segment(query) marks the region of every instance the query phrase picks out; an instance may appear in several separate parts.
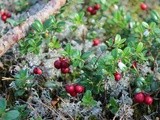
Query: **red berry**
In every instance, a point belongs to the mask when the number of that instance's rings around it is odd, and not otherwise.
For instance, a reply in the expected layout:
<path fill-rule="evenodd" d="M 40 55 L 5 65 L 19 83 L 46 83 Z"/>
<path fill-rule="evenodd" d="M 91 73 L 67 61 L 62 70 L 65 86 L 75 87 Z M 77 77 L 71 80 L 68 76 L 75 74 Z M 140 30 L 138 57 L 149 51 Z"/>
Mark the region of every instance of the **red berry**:
<path fill-rule="evenodd" d="M 6 15 L 2 15 L 1 17 L 2 21 L 6 22 L 7 18 L 7 16 Z"/>
<path fill-rule="evenodd" d="M 137 68 L 137 62 L 135 60 L 132 64 L 132 68 Z"/>
<path fill-rule="evenodd" d="M 70 72 L 70 68 L 61 68 L 61 73 L 66 74 Z"/>
<path fill-rule="evenodd" d="M 96 15 L 97 11 L 95 10 L 93 10 L 89 13 L 92 15 Z"/>
<path fill-rule="evenodd" d="M 60 69 L 61 67 L 61 61 L 60 60 L 56 60 L 54 63 L 54 66 L 56 69 Z"/>
<path fill-rule="evenodd" d="M 114 72 L 114 77 L 116 81 L 118 81 L 122 78 L 121 73 L 116 72 L 115 74 Z"/>
<path fill-rule="evenodd" d="M 4 15 L 4 11 L 1 10 L 0 12 L 0 16 Z"/>
<path fill-rule="evenodd" d="M 76 97 L 77 95 L 77 93 L 75 92 L 73 92 L 69 94 L 73 97 Z"/>
<path fill-rule="evenodd" d="M 67 85 L 66 84 L 65 89 L 67 93 L 71 93 L 75 92 L 75 90 L 74 85 Z"/>
<path fill-rule="evenodd" d="M 153 102 L 153 98 L 151 97 L 152 96 L 146 95 L 144 99 L 144 103 L 148 105 L 151 105 Z"/>
<path fill-rule="evenodd" d="M 84 91 L 84 87 L 80 85 L 75 85 L 75 91 L 78 93 L 83 93 Z"/>
<path fill-rule="evenodd" d="M 94 10 L 99 10 L 100 8 L 100 4 L 95 4 L 94 6 Z"/>
<path fill-rule="evenodd" d="M 35 69 L 34 67 L 33 73 L 36 74 L 41 75 L 42 74 L 42 70 L 41 69 L 36 67 Z"/>
<path fill-rule="evenodd" d="M 61 61 L 61 68 L 68 68 L 69 66 L 69 60 L 64 58 L 62 58 Z"/>
<path fill-rule="evenodd" d="M 90 13 L 94 10 L 93 7 L 89 6 L 87 9 L 87 12 L 91 12 Z"/>
<path fill-rule="evenodd" d="M 8 18 L 10 18 L 11 17 L 11 13 L 7 12 L 5 13 Z"/>
<path fill-rule="evenodd" d="M 98 46 L 100 44 L 100 40 L 97 38 L 93 40 L 93 42 L 92 46 Z"/>
<path fill-rule="evenodd" d="M 145 96 L 144 95 L 141 91 L 140 93 L 136 93 L 134 96 L 134 101 L 137 103 L 143 103 L 144 101 Z"/>
<path fill-rule="evenodd" d="M 144 3 L 141 3 L 140 6 L 141 10 L 147 10 L 148 6 Z"/>

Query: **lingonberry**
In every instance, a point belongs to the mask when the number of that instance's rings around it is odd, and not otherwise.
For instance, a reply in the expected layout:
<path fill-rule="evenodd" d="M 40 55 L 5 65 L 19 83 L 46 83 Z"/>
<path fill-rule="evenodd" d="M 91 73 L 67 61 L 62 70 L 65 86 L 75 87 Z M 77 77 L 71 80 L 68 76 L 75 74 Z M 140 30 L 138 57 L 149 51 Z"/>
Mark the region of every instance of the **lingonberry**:
<path fill-rule="evenodd" d="M 1 17 L 1 20 L 5 22 L 6 22 L 7 18 L 7 17 L 4 13 Z"/>
<path fill-rule="evenodd" d="M 63 58 L 59 61 L 61 61 L 61 68 L 68 68 L 69 66 L 69 60 L 67 58 Z"/>
<path fill-rule="evenodd" d="M 100 39 L 97 38 L 93 40 L 93 42 L 92 46 L 98 46 L 100 43 Z"/>
<path fill-rule="evenodd" d="M 134 101 L 137 103 L 143 103 L 145 98 L 144 93 L 140 92 L 138 94 L 137 92 L 134 96 Z"/>
<path fill-rule="evenodd" d="M 78 93 L 83 93 L 84 91 L 84 87 L 80 85 L 75 85 L 75 91 Z"/>
<path fill-rule="evenodd" d="M 144 103 L 148 105 L 152 105 L 153 101 L 153 99 L 150 95 L 146 95 L 144 99 Z"/>
<path fill-rule="evenodd" d="M 66 74 L 70 72 L 70 68 L 61 68 L 61 73 Z"/>
<path fill-rule="evenodd" d="M 36 74 L 41 75 L 42 74 L 42 70 L 39 68 L 37 67 L 33 69 L 33 73 Z"/>
<path fill-rule="evenodd" d="M 92 15 L 96 15 L 97 11 L 95 10 L 93 10 L 89 13 Z"/>
<path fill-rule="evenodd" d="M 116 81 L 118 81 L 122 78 L 121 73 L 118 72 L 114 73 L 115 82 Z"/>
<path fill-rule="evenodd" d="M 75 92 L 75 89 L 73 84 L 71 85 L 67 85 L 66 84 L 65 89 L 67 93 L 71 93 Z"/>
<path fill-rule="evenodd" d="M 90 7 L 87 7 L 87 12 L 91 12 L 90 13 L 94 10 L 92 6 L 88 6 Z"/>
<path fill-rule="evenodd" d="M 61 67 L 61 60 L 56 60 L 54 63 L 54 67 L 58 69 L 62 68 Z"/>
<path fill-rule="evenodd" d="M 141 10 L 147 10 L 148 6 L 144 3 L 141 3 L 140 6 Z"/>
<path fill-rule="evenodd" d="M 99 10 L 100 8 L 100 4 L 95 4 L 94 6 L 94 10 Z"/>

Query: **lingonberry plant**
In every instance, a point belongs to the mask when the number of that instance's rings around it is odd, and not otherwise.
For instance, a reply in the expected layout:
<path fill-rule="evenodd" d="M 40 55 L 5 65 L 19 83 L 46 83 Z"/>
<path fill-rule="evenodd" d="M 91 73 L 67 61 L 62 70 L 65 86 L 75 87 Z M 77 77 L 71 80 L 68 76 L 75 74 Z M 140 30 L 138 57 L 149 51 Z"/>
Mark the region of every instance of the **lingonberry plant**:
<path fill-rule="evenodd" d="M 47 20 L 35 19 L 30 28 L 26 37 L 19 41 L 11 53 L 14 53 L 12 66 L 8 68 L 8 72 L 5 73 L 8 78 L 3 76 L 2 86 L 0 82 L 0 87 L 4 86 L 0 95 L 6 96 L 8 102 L 12 98 L 11 106 L 16 102 L 19 106 L 26 105 L 27 107 L 18 108 L 14 107 L 13 110 L 17 109 L 20 113 L 16 113 L 18 118 L 41 120 L 42 118 L 47 119 L 87 119 L 91 120 L 98 119 L 138 119 L 142 119 L 149 118 L 154 119 L 159 118 L 160 84 L 160 70 L 159 66 L 160 62 L 160 23 L 159 6 L 151 4 L 153 3 L 146 0 L 144 4 L 137 0 L 129 1 L 125 4 L 126 0 L 122 1 L 118 0 L 73 0 L 75 1 L 68 0 L 65 6 L 59 10 L 58 14 L 50 16 Z M 10 112 L 11 108 L 7 109 L 2 105 L 0 100 L 0 109 L 3 109 L 0 115 L 3 119 L 5 115 L 4 111 Z M 3 13 L 2 19 L 5 23 L 7 17 L 11 17 L 12 14 L 8 15 Z M 29 110 L 26 114 L 22 114 L 25 109 Z M 16 28 L 18 28 L 25 30 L 21 25 Z M 9 62 L 8 60 L 4 66 L 8 66 Z M 13 69 L 15 74 L 13 75 L 11 71 Z M 6 86 L 10 89 L 5 91 Z M 21 8 L 17 9 L 19 12 L 23 7 Z M 12 82 L 4 81 L 6 80 L 11 80 Z M 7 58 L 7 57 L 2 59 L 2 61 Z M 50 13 L 43 13 L 48 15 Z M 25 7 L 29 5 L 24 5 Z M 45 9 L 50 9 L 46 7 Z"/>

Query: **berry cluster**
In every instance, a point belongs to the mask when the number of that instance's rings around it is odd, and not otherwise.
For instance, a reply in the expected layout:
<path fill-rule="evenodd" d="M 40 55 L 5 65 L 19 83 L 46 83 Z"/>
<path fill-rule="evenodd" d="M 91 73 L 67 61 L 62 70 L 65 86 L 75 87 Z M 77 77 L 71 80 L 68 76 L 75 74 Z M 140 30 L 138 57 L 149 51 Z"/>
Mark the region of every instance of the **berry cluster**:
<path fill-rule="evenodd" d="M 136 93 L 134 96 L 134 101 L 137 103 L 144 103 L 148 105 L 152 105 L 153 101 L 153 98 L 149 95 L 142 92 L 138 92 L 140 93 Z"/>
<path fill-rule="evenodd" d="M 57 69 L 61 69 L 61 73 L 66 74 L 70 72 L 70 67 L 69 69 L 70 63 L 69 59 L 63 57 L 63 58 L 60 57 L 59 59 L 54 62 L 54 67 Z"/>
<path fill-rule="evenodd" d="M 100 5 L 98 4 L 93 5 L 95 6 L 90 6 L 87 8 L 87 12 L 88 12 L 92 15 L 96 15 L 98 9 L 99 10 L 100 9 Z"/>
<path fill-rule="evenodd" d="M 36 74 L 41 75 L 42 74 L 42 70 L 40 68 L 36 67 L 33 69 L 33 73 Z"/>
<path fill-rule="evenodd" d="M 76 97 L 78 93 L 79 94 L 80 94 L 84 92 L 85 88 L 83 86 L 76 84 L 72 84 L 70 85 L 66 85 L 65 88 L 66 92 L 70 94 L 72 97 Z"/>
<path fill-rule="evenodd" d="M 2 21 L 6 22 L 8 18 L 12 17 L 11 16 L 10 12 L 6 11 L 0 11 L 1 19 Z"/>

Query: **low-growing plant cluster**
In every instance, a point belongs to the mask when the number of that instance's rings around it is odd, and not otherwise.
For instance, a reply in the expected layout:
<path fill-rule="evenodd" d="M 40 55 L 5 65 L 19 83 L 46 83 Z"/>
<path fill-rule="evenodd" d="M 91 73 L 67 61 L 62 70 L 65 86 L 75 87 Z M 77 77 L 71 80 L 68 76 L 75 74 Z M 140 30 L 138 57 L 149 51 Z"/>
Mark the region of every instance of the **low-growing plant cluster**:
<path fill-rule="evenodd" d="M 108 0 L 74 0 L 76 1 L 68 0 L 65 6 L 59 12 L 56 16 L 50 16 L 43 24 L 40 20 L 35 20 L 30 29 L 28 35 L 15 46 L 16 51 L 13 51 L 13 62 L 10 68 L 7 76 L 3 76 L 1 83 L 3 89 L 0 93 L 0 117 L 4 120 L 24 119 L 35 120 L 57 120 L 62 119 L 83 120 L 106 120 L 115 119 L 126 120 L 151 119 L 155 120 L 160 118 L 160 71 L 159 67 L 160 61 L 160 23 L 159 6 L 155 5 L 150 1 L 140 2 L 137 0 L 130 1 Z M 14 65 L 14 73 L 10 70 Z M 1 61 L 5 60 L 5 54 Z M 5 12 L 2 16 L 7 15 Z M 4 90 L 4 85 L 7 90 Z M 2 20 L 5 22 L 4 17 Z"/>

